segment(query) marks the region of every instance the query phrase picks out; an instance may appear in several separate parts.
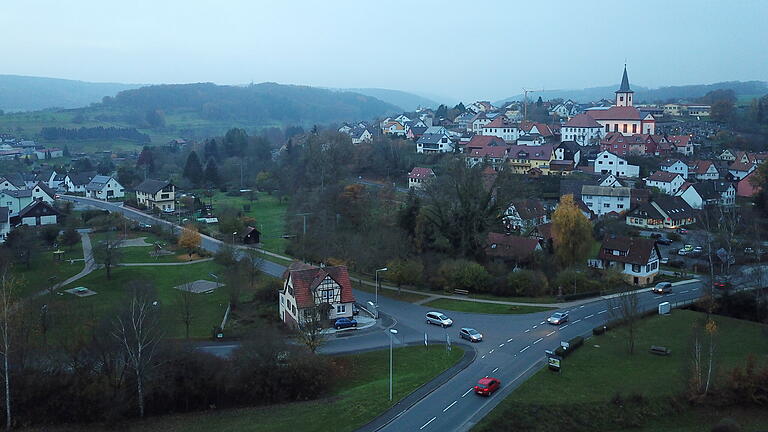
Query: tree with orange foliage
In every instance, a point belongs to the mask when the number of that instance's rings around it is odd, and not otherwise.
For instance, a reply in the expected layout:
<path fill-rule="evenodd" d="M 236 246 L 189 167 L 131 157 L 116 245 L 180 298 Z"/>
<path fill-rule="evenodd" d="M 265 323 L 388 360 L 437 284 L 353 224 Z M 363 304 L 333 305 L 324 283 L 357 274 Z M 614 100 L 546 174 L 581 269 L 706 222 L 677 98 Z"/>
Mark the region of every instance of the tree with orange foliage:
<path fill-rule="evenodd" d="M 191 258 L 193 252 L 200 247 L 201 243 L 201 236 L 196 226 L 192 224 L 188 224 L 183 227 L 178 240 L 178 245 L 183 248 L 187 250 L 190 258 Z"/>

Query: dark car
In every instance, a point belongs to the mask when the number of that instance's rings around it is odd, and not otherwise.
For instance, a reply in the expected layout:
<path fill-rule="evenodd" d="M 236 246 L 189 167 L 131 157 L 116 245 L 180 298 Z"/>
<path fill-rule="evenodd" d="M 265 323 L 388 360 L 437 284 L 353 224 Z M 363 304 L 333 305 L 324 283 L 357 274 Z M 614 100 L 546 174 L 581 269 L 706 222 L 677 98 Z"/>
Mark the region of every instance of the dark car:
<path fill-rule="evenodd" d="M 480 379 L 477 384 L 473 387 L 476 394 L 484 396 L 490 396 L 494 392 L 500 388 L 501 383 L 499 379 L 491 377 L 486 377 Z"/>
<path fill-rule="evenodd" d="M 659 238 L 655 240 L 657 244 L 666 245 L 670 245 L 673 243 L 670 239 L 664 238 Z"/>
<path fill-rule="evenodd" d="M 726 291 L 731 289 L 732 285 L 730 281 L 726 279 L 716 279 L 713 285 L 714 288 L 719 290 Z"/>
<path fill-rule="evenodd" d="M 357 326 L 357 322 L 355 319 L 345 318 L 340 318 L 335 321 L 334 326 L 335 329 L 342 329 L 346 328 L 355 327 Z"/>
<path fill-rule="evenodd" d="M 671 282 L 661 282 L 656 284 L 652 291 L 655 294 L 664 294 L 671 293 L 672 291 L 672 286 Z"/>

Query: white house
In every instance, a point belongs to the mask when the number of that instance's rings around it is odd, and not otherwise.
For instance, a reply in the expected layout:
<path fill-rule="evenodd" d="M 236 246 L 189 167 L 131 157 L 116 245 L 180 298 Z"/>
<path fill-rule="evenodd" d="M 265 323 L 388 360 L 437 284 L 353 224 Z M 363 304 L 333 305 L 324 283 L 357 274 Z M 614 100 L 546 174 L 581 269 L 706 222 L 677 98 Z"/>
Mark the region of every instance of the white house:
<path fill-rule="evenodd" d="M 737 181 L 742 179 L 748 175 L 756 169 L 756 164 L 751 162 L 747 162 L 735 161 L 728 167 L 728 171 L 731 176 Z"/>
<path fill-rule="evenodd" d="M 20 190 L 26 188 L 26 184 L 23 177 L 18 172 L 13 174 L 8 174 L 0 177 L 0 190 Z"/>
<path fill-rule="evenodd" d="M 566 122 L 561 128 L 561 142 L 568 141 L 575 141 L 581 146 L 586 146 L 597 145 L 605 134 L 603 126 L 586 114 L 578 114 Z"/>
<path fill-rule="evenodd" d="M 17 190 L 0 190 L 0 206 L 7 207 L 12 217 L 16 216 L 25 208 L 35 201 L 42 201 L 51 204 L 54 202 L 54 193 L 40 182 L 32 188 Z"/>
<path fill-rule="evenodd" d="M 736 189 L 731 182 L 712 180 L 691 184 L 679 191 L 677 195 L 690 205 L 693 209 L 700 209 L 705 206 L 714 206 L 712 205 L 727 207 L 734 206 L 736 197 Z"/>
<path fill-rule="evenodd" d="M 598 179 L 597 184 L 598 186 L 607 187 L 625 187 L 613 174 L 609 173 L 605 174 Z"/>
<path fill-rule="evenodd" d="M 681 174 L 660 170 L 658 170 L 648 177 L 645 181 L 646 186 L 657 188 L 664 193 L 669 195 L 673 195 L 678 191 L 685 181 Z"/>
<path fill-rule="evenodd" d="M 312 313 L 320 313 L 325 303 L 329 314 L 319 318 L 331 320 L 344 317 L 352 318 L 353 314 L 353 307 L 355 300 L 347 268 L 343 266 L 324 267 L 320 268 L 301 263 L 293 263 L 284 274 L 285 281 L 279 293 L 279 318 L 287 325 L 294 328 L 302 325 L 310 318 Z"/>
<path fill-rule="evenodd" d="M 474 118 L 470 122 L 471 127 L 471 131 L 476 134 L 482 134 L 482 127 L 492 121 L 486 116 L 484 112 L 479 112 L 481 113 L 476 114 Z"/>
<path fill-rule="evenodd" d="M 417 148 L 416 149 L 417 153 L 446 153 L 454 151 L 454 144 L 450 137 L 447 133 L 426 133 L 420 137 L 416 144 Z"/>
<path fill-rule="evenodd" d="M 138 204 L 142 205 L 150 209 L 155 208 L 165 211 L 173 211 L 175 208 L 175 186 L 171 182 L 151 179 L 147 179 L 137 186 L 136 191 L 136 196 Z"/>
<path fill-rule="evenodd" d="M 660 164 L 660 169 L 667 172 L 680 174 L 684 179 L 688 179 L 689 175 L 689 168 L 687 164 L 683 162 L 678 159 L 668 159 Z"/>
<path fill-rule="evenodd" d="M 5 207 L 0 207 L 0 244 L 4 243 L 7 236 L 10 231 L 10 213 L 9 208 Z"/>
<path fill-rule="evenodd" d="M 121 198 L 125 196 L 124 189 L 117 181 L 114 177 L 109 176 L 97 175 L 86 186 L 86 196 L 93 198 L 105 200 Z"/>
<path fill-rule="evenodd" d="M 58 217 L 60 216 L 60 212 L 47 202 L 40 200 L 35 200 L 20 211 L 18 215 L 12 218 L 17 222 L 13 224 L 17 225 L 38 226 L 54 224 L 58 223 Z"/>
<path fill-rule="evenodd" d="M 691 141 L 691 137 L 687 135 L 676 135 L 674 136 L 668 136 L 667 138 L 670 143 L 674 146 L 677 152 L 687 156 L 693 155 L 694 151 L 694 146 Z"/>
<path fill-rule="evenodd" d="M 689 166 L 689 178 L 692 177 L 698 180 L 715 180 L 719 179 L 720 175 L 718 169 L 712 161 L 706 160 L 698 160 L 693 162 Z"/>
<path fill-rule="evenodd" d="M 420 189 L 424 187 L 427 181 L 435 178 L 435 173 L 431 168 L 419 167 L 414 167 L 409 174 L 408 177 L 409 188 L 414 189 Z"/>
<path fill-rule="evenodd" d="M 609 235 L 603 240 L 598 257 L 594 264 L 599 268 L 612 268 L 620 271 L 628 282 L 635 285 L 644 285 L 652 283 L 659 272 L 659 260 L 660 254 L 654 239 L 628 237 Z"/>
<path fill-rule="evenodd" d="M 352 139 L 352 144 L 359 144 L 365 142 L 371 142 L 373 139 L 373 134 L 369 131 L 367 127 L 356 127 L 349 132 Z"/>
<path fill-rule="evenodd" d="M 594 172 L 600 174 L 611 173 L 618 177 L 639 177 L 639 166 L 628 164 L 626 160 L 608 151 L 603 151 L 597 155 L 594 164 Z"/>
<path fill-rule="evenodd" d="M 38 160 L 57 158 L 63 157 L 63 150 L 58 148 L 45 148 L 43 149 L 38 149 L 34 151 L 34 153 Z"/>
<path fill-rule="evenodd" d="M 67 192 L 72 193 L 85 193 L 85 188 L 88 183 L 96 176 L 96 172 L 84 172 L 80 173 L 70 172 L 65 176 L 64 181 L 64 187 Z"/>
<path fill-rule="evenodd" d="M 583 185 L 581 199 L 590 211 L 597 216 L 601 216 L 613 212 L 618 213 L 622 213 L 630 209 L 631 203 L 631 188 L 627 187 L 607 187 L 591 185 Z"/>
<path fill-rule="evenodd" d="M 626 225 L 649 229 L 674 229 L 695 223 L 697 220 L 697 213 L 688 203 L 678 196 L 660 196 L 651 201 L 641 205 L 629 213 L 626 218 Z"/>
<path fill-rule="evenodd" d="M 507 142 L 513 142 L 519 138 L 520 134 L 520 130 L 517 125 L 511 122 L 504 116 L 500 115 L 488 123 L 482 126 L 479 135 L 488 136 L 495 136 L 501 138 Z"/>
<path fill-rule="evenodd" d="M 549 218 L 546 210 L 540 201 L 532 199 L 513 200 L 504 211 L 502 215 L 503 222 L 508 232 L 513 231 L 527 231 L 533 227 L 545 224 L 549 222 Z"/>

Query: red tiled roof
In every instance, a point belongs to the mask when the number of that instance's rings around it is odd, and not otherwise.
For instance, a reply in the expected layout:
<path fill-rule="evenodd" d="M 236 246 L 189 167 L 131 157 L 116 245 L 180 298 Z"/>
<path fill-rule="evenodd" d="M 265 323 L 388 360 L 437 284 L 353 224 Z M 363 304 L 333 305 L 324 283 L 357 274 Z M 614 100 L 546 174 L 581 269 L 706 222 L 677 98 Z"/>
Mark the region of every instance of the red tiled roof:
<path fill-rule="evenodd" d="M 738 182 L 737 187 L 737 196 L 742 197 L 746 197 L 748 198 L 753 196 L 760 191 L 760 188 L 753 185 L 751 181 L 754 178 L 756 171 L 753 171 Z"/>
<path fill-rule="evenodd" d="M 630 106 L 613 106 L 607 109 L 586 110 L 586 114 L 596 120 L 641 120 L 641 116 L 639 111 L 637 108 Z"/>
<path fill-rule="evenodd" d="M 337 283 L 341 289 L 340 299 L 342 303 L 354 302 L 355 300 L 352 290 L 352 286 L 346 265 L 320 268 L 314 267 L 292 270 L 290 267 L 286 272 L 288 273 L 293 285 L 296 301 L 299 308 L 314 307 L 314 303 L 313 292 L 327 276 Z"/>
<path fill-rule="evenodd" d="M 414 167 L 409 174 L 409 178 L 416 179 L 424 179 L 436 176 L 431 168 L 419 167 Z"/>
<path fill-rule="evenodd" d="M 639 265 L 643 265 L 647 264 L 652 252 L 655 248 L 655 240 L 643 238 L 618 236 L 609 235 L 604 238 L 598 256 L 601 260 L 622 262 Z M 625 255 L 621 256 L 606 252 L 606 249 L 622 251 Z"/>
<path fill-rule="evenodd" d="M 498 116 L 490 122 L 482 126 L 482 128 L 498 128 L 513 127 L 516 125 L 511 124 L 505 116 Z"/>
<path fill-rule="evenodd" d="M 538 238 L 528 237 L 523 237 L 492 232 L 488 234 L 487 245 L 485 250 L 487 255 L 492 256 L 517 259 L 519 260 L 529 258 L 535 252 L 539 242 Z"/>
<path fill-rule="evenodd" d="M 696 174 L 705 174 L 713 164 L 713 162 L 706 160 L 699 160 L 694 162 L 692 166 Z"/>
<path fill-rule="evenodd" d="M 507 153 L 508 147 L 504 146 L 487 146 L 489 147 L 474 148 L 469 152 L 468 156 L 475 157 L 485 157 L 487 156 L 491 158 L 502 158 L 506 157 Z"/>
<path fill-rule="evenodd" d="M 668 136 L 668 141 L 670 142 L 677 147 L 687 147 L 690 142 L 690 136 L 686 135 L 674 135 L 672 136 Z"/>
<path fill-rule="evenodd" d="M 466 145 L 466 149 L 477 148 L 481 148 L 491 146 L 504 146 L 506 145 L 505 141 L 501 138 L 494 136 L 474 135 Z"/>
<path fill-rule="evenodd" d="M 728 169 L 730 170 L 739 171 L 749 171 L 754 165 L 754 164 L 750 162 L 744 163 L 737 160 L 730 165 Z"/>
<path fill-rule="evenodd" d="M 671 182 L 681 174 L 677 173 L 674 173 L 662 170 L 658 170 L 648 177 L 647 180 L 652 181 L 663 182 L 667 182 L 665 183 Z"/>
<path fill-rule="evenodd" d="M 588 128 L 603 127 L 594 120 L 594 118 L 582 113 L 575 116 L 565 123 L 564 127 L 573 127 Z"/>

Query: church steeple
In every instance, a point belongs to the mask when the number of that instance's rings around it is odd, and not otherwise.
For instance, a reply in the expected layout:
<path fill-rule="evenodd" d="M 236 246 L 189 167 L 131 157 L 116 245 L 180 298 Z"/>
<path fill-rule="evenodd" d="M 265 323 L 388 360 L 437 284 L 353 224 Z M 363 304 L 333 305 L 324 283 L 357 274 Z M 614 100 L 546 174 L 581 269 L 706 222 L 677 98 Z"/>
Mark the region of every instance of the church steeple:
<path fill-rule="evenodd" d="M 632 99 L 633 92 L 630 87 L 627 72 L 626 63 L 624 67 L 623 75 L 620 87 L 616 92 L 616 106 L 633 106 Z"/>

